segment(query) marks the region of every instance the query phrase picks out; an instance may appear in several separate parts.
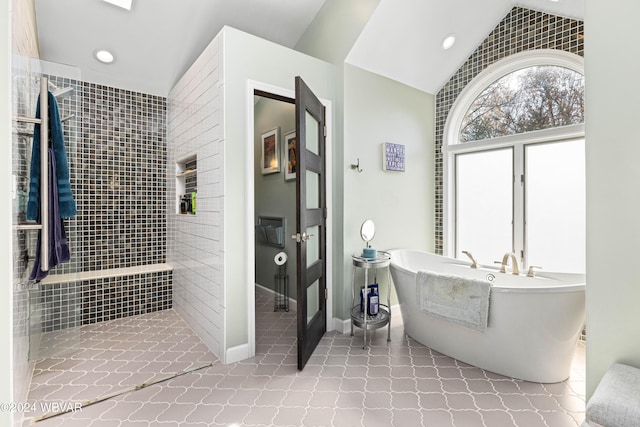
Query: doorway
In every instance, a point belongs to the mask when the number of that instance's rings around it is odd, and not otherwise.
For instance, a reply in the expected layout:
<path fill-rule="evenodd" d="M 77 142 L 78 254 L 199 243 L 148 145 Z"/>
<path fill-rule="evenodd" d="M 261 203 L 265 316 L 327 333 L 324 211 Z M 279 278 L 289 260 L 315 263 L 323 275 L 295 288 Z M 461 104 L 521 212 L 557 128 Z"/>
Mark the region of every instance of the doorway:
<path fill-rule="evenodd" d="M 249 82 L 248 93 L 248 154 L 249 187 L 247 220 L 249 229 L 254 229 L 256 233 L 248 233 L 248 239 L 247 306 L 249 315 L 248 324 L 248 357 L 254 357 L 256 350 L 256 316 L 255 311 L 256 291 L 272 295 L 275 310 L 284 308 L 278 306 L 276 289 L 279 285 L 275 276 L 280 270 L 274 257 L 282 253 L 286 254 L 286 273 L 288 277 L 288 308 L 295 313 L 297 308 L 297 247 L 301 244 L 290 238 L 296 235 L 296 182 L 291 165 L 291 139 L 295 134 L 295 92 L 256 82 Z M 334 330 L 332 292 L 331 215 L 326 215 L 325 229 L 326 235 L 325 275 L 326 295 L 326 316 L 325 327 L 327 331 Z M 326 111 L 327 136 L 325 145 L 326 171 L 331 171 L 331 105 L 329 101 L 321 100 L 323 107 Z M 326 212 L 331 212 L 331 173 L 326 173 Z M 272 145 L 273 140 L 277 141 L 275 149 Z"/>

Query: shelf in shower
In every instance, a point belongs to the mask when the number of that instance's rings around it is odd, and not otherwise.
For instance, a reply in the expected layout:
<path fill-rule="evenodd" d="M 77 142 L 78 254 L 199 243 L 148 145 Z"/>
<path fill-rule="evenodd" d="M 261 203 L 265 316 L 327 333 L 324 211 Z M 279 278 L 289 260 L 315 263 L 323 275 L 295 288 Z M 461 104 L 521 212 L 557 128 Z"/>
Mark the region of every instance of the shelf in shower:
<path fill-rule="evenodd" d="M 176 177 L 184 177 L 197 173 L 197 170 L 195 169 L 186 170 L 182 172 L 176 173 Z"/>
<path fill-rule="evenodd" d="M 139 266 L 88 271 L 74 273 L 60 274 L 50 274 L 40 282 L 42 285 L 74 282 L 124 276 L 136 274 L 143 274 L 167 271 L 171 271 L 173 269 L 169 263 L 159 263 L 157 264 L 150 264 Z"/>

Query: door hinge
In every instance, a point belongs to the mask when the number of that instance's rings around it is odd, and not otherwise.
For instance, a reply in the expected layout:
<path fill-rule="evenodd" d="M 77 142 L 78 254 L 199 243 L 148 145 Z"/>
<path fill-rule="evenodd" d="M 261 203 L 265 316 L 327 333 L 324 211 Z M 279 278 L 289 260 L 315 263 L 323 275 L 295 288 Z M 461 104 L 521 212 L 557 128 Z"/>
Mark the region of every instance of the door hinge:
<path fill-rule="evenodd" d="M 324 294 L 325 294 L 324 296 L 326 301 L 328 298 L 328 288 L 325 288 L 324 291 L 325 291 Z"/>
<path fill-rule="evenodd" d="M 523 174 L 521 174 L 520 179 L 521 184 L 524 184 L 525 182 L 525 175 Z"/>
<path fill-rule="evenodd" d="M 327 129 L 326 125 L 324 126 L 323 127 L 323 135 L 326 139 L 327 133 Z"/>

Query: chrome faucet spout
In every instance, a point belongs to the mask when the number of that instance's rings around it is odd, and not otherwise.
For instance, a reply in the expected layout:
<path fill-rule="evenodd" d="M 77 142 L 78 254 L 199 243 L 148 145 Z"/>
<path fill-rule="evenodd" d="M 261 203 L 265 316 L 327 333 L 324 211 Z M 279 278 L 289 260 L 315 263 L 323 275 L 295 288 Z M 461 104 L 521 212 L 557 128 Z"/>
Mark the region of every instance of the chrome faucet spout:
<path fill-rule="evenodd" d="M 520 273 L 517 258 L 514 253 L 510 252 L 504 254 L 501 264 L 501 268 L 499 272 L 506 273 L 506 267 L 508 266 L 509 260 L 510 258 L 512 262 L 511 268 L 512 270 L 512 274 L 517 275 L 521 274 Z"/>
<path fill-rule="evenodd" d="M 471 259 L 471 264 L 470 268 L 478 268 L 478 266 L 477 262 L 471 253 L 467 251 L 463 251 L 461 252 Z"/>

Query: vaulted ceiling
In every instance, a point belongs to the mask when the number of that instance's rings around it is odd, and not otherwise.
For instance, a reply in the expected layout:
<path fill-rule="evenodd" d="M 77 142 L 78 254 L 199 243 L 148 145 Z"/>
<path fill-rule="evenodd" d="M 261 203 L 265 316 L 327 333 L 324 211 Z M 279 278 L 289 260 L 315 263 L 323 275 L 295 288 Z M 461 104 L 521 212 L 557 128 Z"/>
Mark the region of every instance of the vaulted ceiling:
<path fill-rule="evenodd" d="M 71 65 L 79 69 L 83 80 L 155 94 L 167 95 L 170 88 L 225 24 L 288 47 L 294 47 L 325 2 L 320 0 L 135 0 L 130 12 L 99 0 L 35 0 L 41 59 L 52 62 Z M 510 10 L 516 5 L 568 17 L 584 19 L 584 0 L 381 0 L 347 57 L 346 62 L 430 93 L 436 93 L 439 89 Z M 95 50 L 108 48 L 116 55 L 116 61 L 108 65 L 100 63 L 93 58 Z M 442 50 L 441 41 L 449 34 L 456 34 L 456 44 L 449 50 Z"/>

